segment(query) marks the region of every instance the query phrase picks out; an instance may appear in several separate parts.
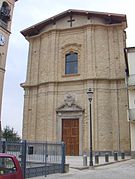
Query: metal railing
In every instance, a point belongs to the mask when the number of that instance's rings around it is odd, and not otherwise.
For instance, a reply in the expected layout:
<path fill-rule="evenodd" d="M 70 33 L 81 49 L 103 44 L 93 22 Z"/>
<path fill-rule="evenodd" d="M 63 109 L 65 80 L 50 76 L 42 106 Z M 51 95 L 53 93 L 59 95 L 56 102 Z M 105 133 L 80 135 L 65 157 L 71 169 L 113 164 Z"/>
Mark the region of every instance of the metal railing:
<path fill-rule="evenodd" d="M 23 141 L 19 142 L 5 141 L 0 141 L 0 152 L 15 155 L 20 162 L 21 167 L 24 175 L 24 177 L 28 178 L 37 176 L 46 175 L 54 173 L 62 173 L 64 172 L 65 158 L 65 147 L 64 143 L 60 143 L 42 142 L 29 142 Z"/>

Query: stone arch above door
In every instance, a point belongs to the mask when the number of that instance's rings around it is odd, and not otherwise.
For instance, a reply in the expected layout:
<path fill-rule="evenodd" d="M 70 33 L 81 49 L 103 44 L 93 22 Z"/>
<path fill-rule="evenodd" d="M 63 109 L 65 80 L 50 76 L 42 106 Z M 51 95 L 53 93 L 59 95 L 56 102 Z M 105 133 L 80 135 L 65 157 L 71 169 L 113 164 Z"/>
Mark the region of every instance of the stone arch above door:
<path fill-rule="evenodd" d="M 83 121 L 84 109 L 80 106 L 77 104 L 76 105 L 76 101 L 74 95 L 70 94 L 66 94 L 62 105 L 56 109 L 57 120 L 56 125 L 56 136 L 58 137 L 56 137 L 58 141 L 61 141 L 62 139 L 62 121 L 65 119 L 69 120 L 73 120 L 78 119 L 79 121 L 79 155 L 83 154 L 82 153 L 82 146 L 83 140 L 82 142 L 83 138 L 82 136 L 83 132 L 82 121 Z"/>

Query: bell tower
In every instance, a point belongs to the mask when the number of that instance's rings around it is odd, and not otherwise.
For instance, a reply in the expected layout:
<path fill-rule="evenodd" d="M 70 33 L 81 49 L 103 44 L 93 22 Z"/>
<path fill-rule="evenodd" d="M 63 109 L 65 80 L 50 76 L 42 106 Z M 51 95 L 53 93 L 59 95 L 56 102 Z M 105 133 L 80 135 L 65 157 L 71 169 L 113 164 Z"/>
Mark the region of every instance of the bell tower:
<path fill-rule="evenodd" d="M 14 5 L 17 0 L 0 0 L 0 138 L 1 136 L 1 112 L 2 100 L 3 88 L 4 78 L 6 62 L 7 52 L 9 39 L 11 28 L 12 19 L 13 13 Z"/>

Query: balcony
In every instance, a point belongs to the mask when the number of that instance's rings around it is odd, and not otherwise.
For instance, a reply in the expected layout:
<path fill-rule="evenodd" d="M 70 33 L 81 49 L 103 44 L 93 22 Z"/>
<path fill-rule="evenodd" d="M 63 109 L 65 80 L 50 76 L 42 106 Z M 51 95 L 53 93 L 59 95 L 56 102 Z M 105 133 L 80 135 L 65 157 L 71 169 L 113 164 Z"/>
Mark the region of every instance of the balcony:
<path fill-rule="evenodd" d="M 128 87 L 130 87 L 135 88 L 135 74 L 131 74 L 133 75 L 129 75 L 128 80 Z"/>
<path fill-rule="evenodd" d="M 129 118 L 130 122 L 135 122 L 135 108 L 131 108 L 133 109 L 129 109 Z"/>

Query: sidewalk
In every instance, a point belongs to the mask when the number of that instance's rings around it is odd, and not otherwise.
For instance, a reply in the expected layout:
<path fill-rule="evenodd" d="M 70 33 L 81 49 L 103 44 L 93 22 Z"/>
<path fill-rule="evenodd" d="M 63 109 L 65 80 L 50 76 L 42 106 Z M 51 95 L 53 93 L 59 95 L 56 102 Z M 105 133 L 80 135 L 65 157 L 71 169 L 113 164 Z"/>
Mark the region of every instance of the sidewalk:
<path fill-rule="evenodd" d="M 52 178 L 57 178 L 57 176 L 64 175 L 68 176 L 69 175 L 73 175 L 71 174 L 76 173 L 77 170 L 80 170 L 89 169 L 89 157 L 87 157 L 87 166 L 83 166 L 83 156 L 67 156 L 66 159 L 66 164 L 69 164 L 69 172 L 64 174 L 54 174 L 53 173 Z M 99 157 L 99 164 L 95 164 L 95 159 L 93 156 L 93 163 L 94 167 L 103 166 L 103 165 L 107 165 L 119 162 L 125 161 L 130 159 L 132 157 L 128 156 L 125 156 L 125 159 L 121 159 L 120 155 L 118 158 L 118 161 L 114 161 L 114 157 L 109 157 L 109 162 L 105 162 L 105 157 Z M 41 177 L 36 177 L 30 179 L 42 179 L 46 178 L 43 176 L 39 176 Z M 51 175 L 49 175 L 49 178 L 51 178 Z M 55 175 L 56 177 L 53 176 Z"/>
<path fill-rule="evenodd" d="M 80 170 L 89 168 L 89 157 L 87 157 L 87 166 L 83 166 L 83 156 L 67 156 L 66 159 L 66 164 L 69 164 L 69 168 L 71 168 L 80 169 Z M 95 164 L 95 159 L 93 156 L 93 165 L 96 167 L 104 165 L 106 165 L 118 162 L 127 160 L 131 158 L 130 156 L 125 156 L 125 159 L 121 159 L 121 156 L 118 156 L 118 161 L 115 161 L 113 156 L 109 157 L 109 162 L 105 162 L 105 157 L 103 156 L 101 157 L 99 157 L 99 164 Z"/>

